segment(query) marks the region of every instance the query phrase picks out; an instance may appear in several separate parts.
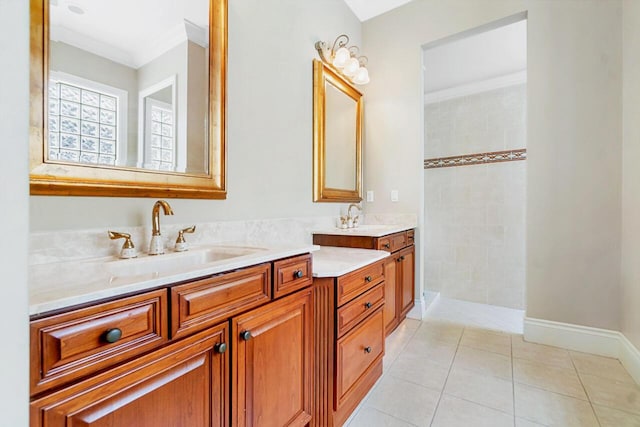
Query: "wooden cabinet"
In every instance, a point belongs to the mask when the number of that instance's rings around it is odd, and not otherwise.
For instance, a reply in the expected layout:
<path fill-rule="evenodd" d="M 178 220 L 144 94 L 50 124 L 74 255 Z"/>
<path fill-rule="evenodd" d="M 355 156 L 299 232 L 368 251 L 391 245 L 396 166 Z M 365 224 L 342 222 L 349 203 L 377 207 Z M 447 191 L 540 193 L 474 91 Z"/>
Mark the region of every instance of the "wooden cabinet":
<path fill-rule="evenodd" d="M 413 307 L 415 303 L 415 247 L 411 246 L 396 253 L 394 257 L 398 267 L 396 276 L 398 283 L 397 283 L 399 302 L 400 317 L 404 319 L 406 315 Z"/>
<path fill-rule="evenodd" d="M 229 367 L 228 352 L 222 352 L 222 344 L 228 340 L 228 325 L 225 323 L 117 367 L 31 402 L 30 413 L 32 427 L 62 427 L 73 426 L 96 427 L 110 426 L 171 427 L 181 426 L 198 427 L 228 426 Z"/>
<path fill-rule="evenodd" d="M 312 418 L 312 386 L 313 312 L 311 306 L 311 256 L 306 254 L 177 284 L 169 284 L 163 288 L 31 320 L 31 427 L 104 427 L 134 426 L 138 427 L 291 426 L 306 426 Z"/>
<path fill-rule="evenodd" d="M 172 338 L 181 337 L 205 328 L 251 308 L 259 306 L 271 300 L 271 264 L 262 264 L 229 273 L 213 276 L 213 277 L 171 287 L 172 316 L 171 314 Z"/>
<path fill-rule="evenodd" d="M 310 426 L 315 427 L 339 427 L 343 424 L 382 374 L 382 358 L 384 354 L 384 341 L 385 333 L 384 316 L 386 279 L 385 260 L 381 260 L 370 265 L 339 277 L 314 278 L 313 295 L 314 325 L 313 331 L 314 347 L 314 411 Z"/>
<path fill-rule="evenodd" d="M 314 234 L 313 243 L 319 245 L 384 250 L 392 253 L 384 265 L 385 289 L 385 303 L 383 314 L 386 333 L 388 335 L 405 319 L 407 314 L 415 306 L 415 248 L 414 244 L 415 230 L 408 230 L 379 237 L 342 235 Z"/>
<path fill-rule="evenodd" d="M 232 411 L 232 427 L 304 426 L 308 424 L 312 415 L 311 399 L 312 357 L 312 327 L 311 288 L 297 293 L 232 319 L 233 349 L 234 404 Z"/>
<path fill-rule="evenodd" d="M 30 325 L 31 355 L 30 395 L 35 395 L 111 366 L 159 347 L 168 340 L 167 319 L 167 297 L 164 289 L 133 296 L 32 321 Z"/>

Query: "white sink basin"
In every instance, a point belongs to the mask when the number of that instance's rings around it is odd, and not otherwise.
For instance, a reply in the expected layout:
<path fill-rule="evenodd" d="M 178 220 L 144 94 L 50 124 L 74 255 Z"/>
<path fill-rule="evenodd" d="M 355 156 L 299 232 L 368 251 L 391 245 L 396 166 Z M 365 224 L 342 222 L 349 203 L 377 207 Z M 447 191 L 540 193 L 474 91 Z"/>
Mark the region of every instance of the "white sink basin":
<path fill-rule="evenodd" d="M 104 264 L 107 271 L 114 277 L 138 276 L 143 275 L 156 275 L 162 273 L 183 271 L 187 269 L 192 269 L 201 266 L 205 267 L 214 263 L 252 254 L 266 250 L 265 248 L 234 246 L 211 246 L 195 248 L 184 252 L 168 252 L 162 255 L 149 256 L 145 254 L 133 259 L 109 261 Z"/>

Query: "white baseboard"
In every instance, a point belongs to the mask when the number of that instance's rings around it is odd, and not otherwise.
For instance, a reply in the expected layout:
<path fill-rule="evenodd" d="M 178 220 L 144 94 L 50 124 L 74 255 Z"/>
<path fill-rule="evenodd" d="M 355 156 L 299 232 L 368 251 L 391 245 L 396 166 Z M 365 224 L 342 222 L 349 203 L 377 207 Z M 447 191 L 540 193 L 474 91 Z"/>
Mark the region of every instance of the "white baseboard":
<path fill-rule="evenodd" d="M 640 352 L 622 333 L 615 331 L 532 318 L 524 317 L 524 339 L 527 341 L 559 347 L 571 350 L 595 354 L 619 359 L 636 382 L 640 384 Z"/>
<path fill-rule="evenodd" d="M 425 299 L 415 299 L 414 303 L 414 307 L 408 312 L 406 317 L 409 318 L 413 319 L 422 320 L 426 311 Z"/>

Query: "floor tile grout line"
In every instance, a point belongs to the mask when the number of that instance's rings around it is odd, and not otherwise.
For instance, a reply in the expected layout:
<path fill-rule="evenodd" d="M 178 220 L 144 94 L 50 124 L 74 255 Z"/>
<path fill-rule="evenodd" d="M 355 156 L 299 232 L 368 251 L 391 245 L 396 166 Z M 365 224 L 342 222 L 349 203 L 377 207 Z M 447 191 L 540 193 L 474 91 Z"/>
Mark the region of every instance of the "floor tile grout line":
<path fill-rule="evenodd" d="M 440 397 L 439 395 L 438 401 L 434 409 L 431 421 L 429 426 L 432 427 L 436 417 L 442 397 L 451 373 L 456 356 L 466 329 L 466 327 L 463 327 L 462 331 L 458 340 L 454 354 L 449 367 L 445 381 L 440 392 Z"/>
<path fill-rule="evenodd" d="M 589 394 L 583 382 L 574 360 L 570 353 L 569 352 L 570 359 L 574 368 L 579 381 L 583 389 L 588 401 L 591 408 L 594 416 L 598 424 L 598 426 L 602 426 L 602 425 L 593 405 L 593 403 Z"/>

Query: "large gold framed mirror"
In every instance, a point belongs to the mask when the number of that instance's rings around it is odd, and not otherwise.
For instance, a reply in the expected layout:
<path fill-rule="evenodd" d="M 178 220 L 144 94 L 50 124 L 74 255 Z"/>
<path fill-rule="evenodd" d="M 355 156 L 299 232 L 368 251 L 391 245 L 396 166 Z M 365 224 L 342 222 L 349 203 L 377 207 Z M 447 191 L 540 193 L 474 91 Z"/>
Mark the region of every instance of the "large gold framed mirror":
<path fill-rule="evenodd" d="M 313 157 L 314 202 L 358 202 L 362 200 L 362 134 L 363 112 L 363 94 L 321 61 L 314 60 L 314 88 Z"/>
<path fill-rule="evenodd" d="M 30 0 L 31 14 L 30 139 L 30 192 L 35 195 L 201 198 L 226 199 L 225 95 L 227 46 L 227 0 L 111 0 L 106 2 L 54 0 Z"/>

